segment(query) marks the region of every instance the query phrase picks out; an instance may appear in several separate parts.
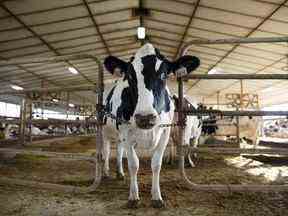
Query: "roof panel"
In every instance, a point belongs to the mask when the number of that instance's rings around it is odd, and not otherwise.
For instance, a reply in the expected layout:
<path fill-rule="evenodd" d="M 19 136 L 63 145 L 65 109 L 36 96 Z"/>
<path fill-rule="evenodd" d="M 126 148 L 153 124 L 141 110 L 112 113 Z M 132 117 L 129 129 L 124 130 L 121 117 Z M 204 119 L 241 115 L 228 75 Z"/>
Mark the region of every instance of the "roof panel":
<path fill-rule="evenodd" d="M 250 55 L 248 56 L 244 54 L 241 54 L 233 52 L 229 55 L 229 57 L 243 60 L 244 61 L 250 62 L 254 62 L 255 64 L 259 64 L 266 65 L 270 64 L 275 61 L 265 59 L 258 57 L 253 57 Z"/>
<path fill-rule="evenodd" d="M 55 10 L 39 13 L 28 15 L 18 16 L 28 25 L 34 25 L 44 23 L 61 20 L 66 19 L 68 19 L 72 17 L 74 18 L 86 16 L 89 14 L 84 6 L 76 6 L 74 7 L 61 9 Z"/>
<path fill-rule="evenodd" d="M 91 9 L 93 13 L 93 14 L 106 13 L 110 11 L 112 11 L 124 9 L 129 8 L 138 7 L 138 0 L 125 0 L 127 1 L 119 0 L 115 0 L 111 1 L 101 1 L 93 3 L 90 3 L 89 6 Z"/>
<path fill-rule="evenodd" d="M 94 44 L 82 45 L 77 47 L 71 48 L 58 49 L 59 52 L 64 55 L 71 53 L 75 53 L 83 51 L 90 49 L 99 49 L 104 48 L 104 45 L 100 43 L 96 43 Z"/>
<path fill-rule="evenodd" d="M 237 36 L 245 36 L 250 30 L 247 28 L 243 28 L 236 26 L 219 23 L 211 21 L 204 20 L 196 18 L 194 18 L 192 23 L 192 27 L 195 27 L 205 29 L 210 31 L 214 31 L 226 33 Z"/>
<path fill-rule="evenodd" d="M 264 4 L 256 1 L 250 0 L 233 1 L 221 0 L 212 0 L 214 1 L 208 0 L 201 0 L 201 5 L 217 8 L 231 11 L 231 12 L 247 14 L 253 16 L 261 16 L 263 17 L 272 12 L 272 11 L 275 7 L 274 5 L 268 4 Z"/>
<path fill-rule="evenodd" d="M 132 15 L 132 10 L 130 9 L 126 9 L 128 10 L 114 11 L 110 13 L 106 13 L 94 16 L 96 21 L 97 21 L 97 24 L 104 24 L 108 23 L 117 22 L 122 20 L 126 20 L 131 19 Z"/>
<path fill-rule="evenodd" d="M 4 41 L 9 40 L 18 39 L 28 37 L 33 35 L 28 31 L 24 29 L 18 29 L 20 30 L 7 31 L 1 32 L 0 35 L 0 41 Z"/>
<path fill-rule="evenodd" d="M 40 46 L 30 47 L 24 48 L 10 51 L 2 52 L 1 51 L 1 55 L 7 57 L 5 58 L 10 58 L 18 56 L 20 56 L 28 54 L 40 52 L 47 51 L 50 49 L 47 46 L 43 45 L 38 45 Z"/>
<path fill-rule="evenodd" d="M 61 31 L 77 29 L 78 28 L 92 26 L 93 24 L 91 20 L 92 19 L 88 17 L 86 18 L 82 18 L 71 20 L 59 22 L 54 23 L 50 24 L 41 25 L 33 27 L 34 26 L 30 27 L 39 34 L 44 34 L 57 32 Z"/>
<path fill-rule="evenodd" d="M 276 22 L 271 20 L 267 20 L 260 28 L 262 30 L 273 32 L 274 32 L 284 35 L 282 36 L 286 35 L 287 36 L 288 34 L 286 28 L 287 30 L 287 23 Z"/>
<path fill-rule="evenodd" d="M 135 36 L 131 36 L 129 37 L 122 38 L 106 41 L 106 42 L 108 46 L 112 46 L 124 44 L 135 42 L 136 42 L 136 38 Z"/>
<path fill-rule="evenodd" d="M 288 45 L 284 43 L 273 43 L 275 44 L 269 43 L 262 43 L 261 45 L 253 44 L 246 44 L 241 46 L 249 47 L 255 49 L 260 49 L 265 51 L 270 52 L 273 54 L 286 55 L 288 52 Z"/>
<path fill-rule="evenodd" d="M 130 28 L 136 27 L 135 28 L 135 32 L 138 26 L 140 26 L 140 22 L 137 18 L 137 20 L 134 20 L 122 22 L 110 24 L 105 25 L 101 26 L 99 26 L 100 32 L 102 33 L 114 31 Z"/>
<path fill-rule="evenodd" d="M 257 56 L 262 57 L 267 59 L 276 60 L 277 60 L 283 56 L 276 54 L 274 54 L 270 53 L 266 51 L 267 52 L 263 51 L 254 49 L 249 49 L 243 46 L 239 46 L 234 50 L 237 52 L 244 53 L 248 53 L 254 56 Z"/>
<path fill-rule="evenodd" d="M 148 28 L 147 31 L 147 35 L 149 35 L 159 37 L 167 38 L 167 39 L 180 41 L 181 39 L 181 35 L 177 34 L 170 33 L 159 30 Z"/>
<path fill-rule="evenodd" d="M 254 17 L 247 16 L 233 13 L 216 10 L 207 8 L 199 7 L 196 13 L 196 17 L 202 17 L 207 19 L 214 20 L 226 23 L 229 23 L 251 28 L 255 27 L 256 25 L 262 21 L 262 19 Z"/>
<path fill-rule="evenodd" d="M 210 31 L 212 32 L 207 31 L 194 28 L 189 28 L 188 31 L 189 36 L 195 36 L 207 39 L 225 38 L 231 38 L 235 37 L 235 36 L 224 34 L 225 33 L 214 32 Z"/>
<path fill-rule="evenodd" d="M 286 7 L 282 7 L 274 14 L 273 15 L 271 18 L 272 19 L 279 20 L 283 21 L 288 22 L 288 15 L 287 17 L 288 12 L 288 8 Z"/>
<path fill-rule="evenodd" d="M 8 17 L 9 15 L 6 11 L 1 8 L 0 9 L 0 18 Z"/>
<path fill-rule="evenodd" d="M 176 8 L 178 13 L 185 15 L 189 15 L 190 16 L 192 14 L 194 7 L 191 3 L 191 6 L 189 5 L 174 1 L 156 0 L 158 1 L 152 0 L 148 0 L 144 1 L 144 7 L 151 9 L 157 9 L 166 11 L 174 13 Z"/>
<path fill-rule="evenodd" d="M 0 51 L 2 50 L 6 50 L 18 48 L 24 47 L 38 45 L 43 43 L 37 38 L 29 38 L 27 39 L 18 40 L 14 41 L 10 41 L 9 43 L 5 42 L 7 43 L 1 43 L 0 47 Z"/>
<path fill-rule="evenodd" d="M 104 39 L 107 40 L 108 40 L 121 37 L 136 35 L 136 29 L 131 29 L 133 30 L 125 30 L 111 33 L 107 33 L 104 35 Z"/>
<path fill-rule="evenodd" d="M 1 19 L 0 26 L 0 31 L 11 29 L 15 28 L 22 27 L 20 23 L 17 22 L 14 18 L 10 17 L 9 18 Z"/>
<path fill-rule="evenodd" d="M 90 36 L 82 38 L 71 40 L 63 41 L 59 42 L 55 42 L 51 43 L 54 48 L 58 49 L 62 48 L 66 48 L 76 46 L 83 44 L 91 43 L 95 42 L 94 43 L 101 41 L 100 37 L 95 35 L 96 36 Z"/>
<path fill-rule="evenodd" d="M 161 11 L 157 11 L 152 9 L 150 11 L 150 18 L 154 19 L 155 20 L 169 21 L 169 22 L 181 25 L 183 25 L 187 24 L 189 20 L 189 16 L 182 16 L 170 13 L 166 13 Z"/>
<path fill-rule="evenodd" d="M 156 21 L 149 20 L 145 20 L 145 25 L 149 30 L 149 27 L 159 29 L 161 31 L 162 29 L 167 31 L 179 33 L 183 33 L 185 29 L 185 26 L 177 26 L 169 24 L 156 22 Z"/>
<path fill-rule="evenodd" d="M 28 13 L 41 10 L 47 10 L 60 7 L 63 7 L 76 4 L 81 3 L 81 0 L 58 0 L 48 1 L 30 0 L 27 0 L 23 1 L 9 1 L 5 2 L 5 5 L 9 7 L 15 14 L 26 13 Z"/>
<path fill-rule="evenodd" d="M 82 36 L 95 34 L 96 36 L 97 32 L 96 29 L 93 27 L 89 27 L 91 28 L 87 28 L 78 30 L 70 31 L 62 33 L 57 33 L 49 35 L 46 35 L 42 36 L 46 41 L 51 42 L 62 40 L 65 40 L 73 38 Z"/>

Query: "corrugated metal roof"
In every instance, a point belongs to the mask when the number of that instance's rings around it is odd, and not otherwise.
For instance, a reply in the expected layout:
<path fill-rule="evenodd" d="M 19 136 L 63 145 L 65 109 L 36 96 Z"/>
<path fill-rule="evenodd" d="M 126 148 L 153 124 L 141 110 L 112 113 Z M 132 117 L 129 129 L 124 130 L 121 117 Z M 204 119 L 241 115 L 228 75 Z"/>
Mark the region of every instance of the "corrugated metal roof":
<path fill-rule="evenodd" d="M 132 8 L 139 7 L 139 0 L 51 0 L 47 1 L 31 0 L 20 1 L 16 0 L 0 1 L 0 59 L 47 56 L 86 53 L 95 55 L 101 59 L 110 54 L 127 59 L 142 45 L 136 39 L 136 29 L 140 24 L 140 18 L 132 16 Z M 183 43 L 198 38 L 208 39 L 242 37 L 270 37 L 287 36 L 288 20 L 288 0 L 212 0 L 142 0 L 142 6 L 150 10 L 150 16 L 143 18 L 143 24 L 146 28 L 149 40 L 165 54 L 168 58 L 172 59 L 178 54 Z M 191 47 L 188 53 L 200 57 L 202 63 L 196 73 L 206 73 L 213 68 L 215 68 L 225 73 L 287 73 L 281 69 L 287 64 L 286 57 L 288 50 L 288 45 L 284 43 L 271 44 L 212 45 L 197 45 Z M 49 86 L 66 86 L 95 83 L 97 79 L 97 64 L 88 59 L 58 63 L 30 64 L 0 67 L 0 91 L 7 90 L 10 84 L 17 84 L 27 88 L 40 87 L 43 81 Z M 203 80 L 186 82 L 186 94 L 191 94 L 200 99 L 204 98 L 208 102 L 216 102 L 216 92 L 219 91 L 223 98 L 226 92 L 239 92 L 240 85 L 239 81 L 227 80 Z M 288 94 L 285 81 L 250 81 L 244 81 L 244 92 L 259 93 L 262 105 L 281 103 L 284 99 L 288 101 Z M 76 100 L 95 100 L 95 96 L 86 92 L 81 92 L 72 98 Z M 68 65 L 75 67 L 80 73 L 76 75 L 71 74 L 67 69 Z M 104 78 L 111 81 L 111 77 L 107 72 Z M 272 90 L 268 93 L 264 91 L 268 88 Z M 171 87 L 176 88 L 172 80 Z"/>

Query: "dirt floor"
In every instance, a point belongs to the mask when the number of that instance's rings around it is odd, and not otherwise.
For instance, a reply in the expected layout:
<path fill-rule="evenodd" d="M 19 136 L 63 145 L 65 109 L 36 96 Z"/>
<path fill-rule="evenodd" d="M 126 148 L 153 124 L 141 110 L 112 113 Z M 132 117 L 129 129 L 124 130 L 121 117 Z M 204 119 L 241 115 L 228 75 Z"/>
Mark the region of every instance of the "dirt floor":
<path fill-rule="evenodd" d="M 176 165 L 170 165 L 164 164 L 161 173 L 161 191 L 167 206 L 163 209 L 152 209 L 150 200 L 151 178 L 150 159 L 141 158 L 138 176 L 141 202 L 138 209 L 128 209 L 126 205 L 128 196 L 129 180 L 127 176 L 125 180 L 117 180 L 115 176 L 115 157 L 111 162 L 111 179 L 104 181 L 97 191 L 89 194 L 76 195 L 21 187 L 0 186 L 0 215 L 18 216 L 27 215 L 35 216 L 90 215 L 180 215 L 191 215 L 202 216 L 207 215 L 240 216 L 261 216 L 288 215 L 288 193 L 223 193 L 197 192 L 189 191 L 179 179 Z M 67 161 L 40 156 L 18 155 L 14 158 L 0 160 L 0 176 L 55 183 L 83 186 L 89 185 L 93 180 L 94 165 L 86 161 Z M 227 156 L 225 157 L 206 154 L 197 158 L 197 168 L 187 168 L 187 173 L 194 182 L 204 184 L 213 184 L 217 183 L 226 184 L 239 184 L 268 183 L 264 176 L 253 176 L 242 170 L 226 163 Z M 95 144 L 94 138 L 84 137 L 75 139 L 62 139 L 54 141 L 35 143 L 27 148 L 33 149 L 66 152 L 80 152 L 89 154 L 93 151 Z"/>

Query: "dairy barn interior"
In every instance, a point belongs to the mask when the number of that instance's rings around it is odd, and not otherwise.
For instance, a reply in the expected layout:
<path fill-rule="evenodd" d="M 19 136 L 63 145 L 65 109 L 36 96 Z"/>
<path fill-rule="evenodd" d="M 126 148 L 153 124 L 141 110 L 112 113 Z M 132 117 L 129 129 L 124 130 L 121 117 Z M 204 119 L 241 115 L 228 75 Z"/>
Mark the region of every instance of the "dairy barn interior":
<path fill-rule="evenodd" d="M 0 215 L 50 215 L 219 215 L 224 216 L 245 215 L 288 216 L 288 84 L 288 0 L 67 0 L 0 0 Z"/>

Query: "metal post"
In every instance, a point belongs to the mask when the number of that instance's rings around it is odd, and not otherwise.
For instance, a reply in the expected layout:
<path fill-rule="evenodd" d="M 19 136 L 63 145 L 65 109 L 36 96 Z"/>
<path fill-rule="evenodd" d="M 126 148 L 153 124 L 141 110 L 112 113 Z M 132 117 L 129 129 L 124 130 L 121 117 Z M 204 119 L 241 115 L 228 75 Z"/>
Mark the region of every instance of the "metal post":
<path fill-rule="evenodd" d="M 33 101 L 31 100 L 30 99 L 28 104 L 29 108 L 29 141 L 31 144 L 33 140 L 32 135 L 32 127 L 33 111 Z"/>
<path fill-rule="evenodd" d="M 23 98 L 21 102 L 20 117 L 20 121 L 19 134 L 19 138 L 20 144 L 24 146 L 25 144 L 25 137 L 26 121 L 26 98 Z"/>
<path fill-rule="evenodd" d="M 240 120 L 239 122 L 239 116 L 236 116 L 236 134 L 237 144 L 240 149 L 240 122 L 239 124 Z M 240 109 L 237 107 L 236 110 L 237 111 Z"/>
<path fill-rule="evenodd" d="M 243 90 L 243 81 L 241 78 L 240 83 L 240 109 L 242 112 L 244 104 L 243 103 L 243 93 L 244 95 Z"/>
<path fill-rule="evenodd" d="M 177 145 L 177 150 L 179 161 L 179 168 L 180 174 L 184 179 L 185 177 L 185 154 L 183 154 L 183 151 L 185 143 L 184 137 L 185 135 L 184 126 L 185 128 L 185 114 L 181 111 L 183 111 L 183 98 L 184 94 L 183 89 L 183 81 L 181 77 L 180 77 L 177 79 L 178 83 L 178 108 L 177 106 L 178 114 L 178 121 L 179 127 L 178 125 L 179 142 Z"/>
<path fill-rule="evenodd" d="M 94 182 L 92 186 L 93 189 L 97 188 L 101 181 L 103 172 L 104 161 L 102 157 L 102 151 L 104 147 L 103 126 L 103 118 L 104 120 L 103 111 L 103 100 L 104 84 L 104 80 L 103 67 L 101 62 L 96 58 L 94 60 L 98 63 L 99 69 L 98 73 L 97 92 L 98 92 L 97 99 L 96 109 L 97 113 L 97 119 L 98 123 L 96 126 L 96 141 L 95 139 L 96 144 L 95 163 L 95 175 Z"/>
<path fill-rule="evenodd" d="M 66 110 L 66 120 L 68 120 L 68 116 L 69 104 L 70 95 L 68 91 L 66 97 L 66 105 L 65 110 L 66 108 L 65 112 Z M 65 135 L 67 135 L 67 128 L 68 130 L 67 124 L 65 124 Z"/>
<path fill-rule="evenodd" d="M 221 108 L 220 107 L 220 91 L 217 91 L 217 109 Z"/>

